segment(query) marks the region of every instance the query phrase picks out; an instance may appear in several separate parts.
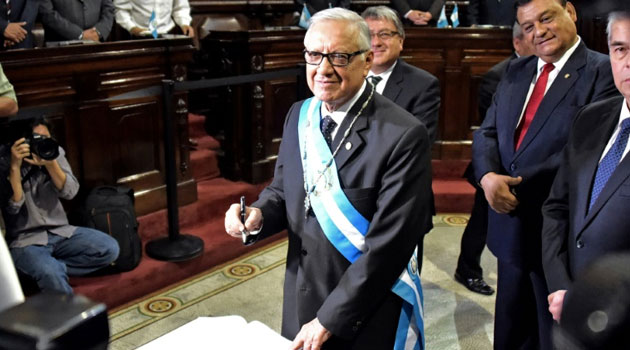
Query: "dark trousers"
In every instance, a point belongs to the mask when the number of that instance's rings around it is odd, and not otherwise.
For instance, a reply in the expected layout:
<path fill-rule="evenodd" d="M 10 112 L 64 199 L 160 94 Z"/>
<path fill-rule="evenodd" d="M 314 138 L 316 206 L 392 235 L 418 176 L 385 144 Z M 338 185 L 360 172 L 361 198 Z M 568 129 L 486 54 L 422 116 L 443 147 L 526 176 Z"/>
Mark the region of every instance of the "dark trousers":
<path fill-rule="evenodd" d="M 498 260 L 498 284 L 495 309 L 494 350 L 526 350 L 531 349 L 552 350 L 551 332 L 553 320 L 549 311 L 547 299 L 548 290 L 541 266 L 531 267 L 518 266 Z"/>
<path fill-rule="evenodd" d="M 470 218 L 461 239 L 461 246 L 456 271 L 459 275 L 465 278 L 483 278 L 483 272 L 480 263 L 480 258 L 486 243 L 486 238 L 488 226 L 488 205 L 483 190 L 475 186 L 476 188 L 473 207 Z"/>

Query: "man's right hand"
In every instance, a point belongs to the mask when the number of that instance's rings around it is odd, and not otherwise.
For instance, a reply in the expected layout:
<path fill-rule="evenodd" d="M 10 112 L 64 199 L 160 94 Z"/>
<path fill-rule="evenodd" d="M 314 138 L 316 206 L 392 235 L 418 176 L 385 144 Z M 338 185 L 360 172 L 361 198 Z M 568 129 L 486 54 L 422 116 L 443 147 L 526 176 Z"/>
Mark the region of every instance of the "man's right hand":
<path fill-rule="evenodd" d="M 497 174 L 493 172 L 489 172 L 482 177 L 480 183 L 490 207 L 498 213 L 502 214 L 506 214 L 514 210 L 519 203 L 515 195 L 511 192 L 510 187 L 518 185 L 522 181 L 522 177 L 513 177 Z"/>
<path fill-rule="evenodd" d="M 131 27 L 130 33 L 134 36 L 145 36 L 145 35 L 141 33 L 146 32 L 150 31 L 149 30 L 148 28 L 134 27 L 132 29 Z"/>
<path fill-rule="evenodd" d="M 407 18 L 411 21 L 416 25 L 427 25 L 430 20 L 432 17 L 430 13 L 417 10 L 411 10 L 407 16 Z"/>
<path fill-rule="evenodd" d="M 226 213 L 225 218 L 225 229 L 227 233 L 233 237 L 238 238 L 242 238 L 242 232 L 245 230 L 249 232 L 259 230 L 262 225 L 263 217 L 260 209 L 251 207 L 246 207 L 246 217 L 245 224 L 242 223 L 240 219 L 240 204 L 234 202 L 230 207 Z"/>
<path fill-rule="evenodd" d="M 11 148 L 11 168 L 19 173 L 22 163 L 25 158 L 30 156 L 30 145 L 25 142 L 25 138 L 21 138 L 14 142 Z"/>
<path fill-rule="evenodd" d="M 27 22 L 16 22 L 14 23 L 9 23 L 5 29 L 4 34 L 5 39 L 7 39 L 16 43 L 22 42 L 26 38 L 27 32 L 23 27 Z"/>

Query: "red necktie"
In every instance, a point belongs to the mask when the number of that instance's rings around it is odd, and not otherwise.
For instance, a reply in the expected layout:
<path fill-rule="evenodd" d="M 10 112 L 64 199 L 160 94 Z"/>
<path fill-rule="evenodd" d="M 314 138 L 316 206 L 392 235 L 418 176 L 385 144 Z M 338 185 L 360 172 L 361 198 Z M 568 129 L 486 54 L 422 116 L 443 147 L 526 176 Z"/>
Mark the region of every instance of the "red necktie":
<path fill-rule="evenodd" d="M 515 137 L 515 150 L 518 150 L 519 147 L 526 134 L 529 127 L 544 96 L 550 72 L 555 68 L 553 64 L 548 63 L 543 67 L 543 71 L 536 82 L 534 89 L 531 95 L 521 122 L 516 130 Z"/>

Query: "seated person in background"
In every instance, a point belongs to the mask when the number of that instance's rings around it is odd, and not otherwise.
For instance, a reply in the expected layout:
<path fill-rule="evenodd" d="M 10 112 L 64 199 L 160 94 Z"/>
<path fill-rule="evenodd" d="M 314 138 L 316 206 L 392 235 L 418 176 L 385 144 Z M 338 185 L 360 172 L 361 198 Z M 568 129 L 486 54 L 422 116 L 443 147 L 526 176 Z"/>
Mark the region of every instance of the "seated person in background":
<path fill-rule="evenodd" d="M 192 19 L 190 15 L 190 6 L 187 0 L 114 0 L 116 11 L 116 22 L 133 36 L 137 37 L 150 36 L 149 24 L 152 12 L 155 11 L 155 26 L 158 34 L 163 34 L 170 33 L 175 34 L 180 32 L 190 37 L 194 37 L 195 33 L 191 25 Z"/>
<path fill-rule="evenodd" d="M 55 41 L 80 40 L 100 42 L 103 41 L 108 37 L 113 24 L 114 14 L 114 7 L 111 0 L 40 0 L 40 15 L 45 31 L 45 38 L 46 42 Z"/>
<path fill-rule="evenodd" d="M 1 49 L 33 48 L 34 40 L 31 31 L 37 16 L 38 6 L 37 1 L 31 0 L 13 0 L 9 1 L 0 1 L 0 28 L 2 35 L 2 44 Z"/>
<path fill-rule="evenodd" d="M 0 117 L 5 117 L 13 115 L 18 112 L 18 108 L 16 95 L 12 84 L 8 80 L 0 64 Z"/>
<path fill-rule="evenodd" d="M 445 3 L 445 0 L 391 0 L 391 7 L 396 10 L 401 17 L 406 19 L 411 23 L 417 25 L 422 25 L 435 24 L 440 14 L 441 10 Z"/>
<path fill-rule="evenodd" d="M 6 226 L 6 237 L 16 269 L 34 279 L 42 291 L 54 291 L 71 294 L 72 290 L 68 282 L 68 275 L 80 276 L 88 274 L 107 266 L 117 258 L 119 251 L 117 241 L 110 236 L 94 229 L 70 226 L 59 198 L 72 199 L 78 191 L 79 185 L 64 155 L 63 149 L 59 147 L 59 155 L 54 160 L 44 160 L 30 150 L 29 143 L 22 137 L 11 144 L 0 145 L 0 193 L 2 212 Z M 31 121 L 19 121 L 11 123 L 11 135 L 39 135 L 50 137 L 49 129 L 42 118 Z"/>

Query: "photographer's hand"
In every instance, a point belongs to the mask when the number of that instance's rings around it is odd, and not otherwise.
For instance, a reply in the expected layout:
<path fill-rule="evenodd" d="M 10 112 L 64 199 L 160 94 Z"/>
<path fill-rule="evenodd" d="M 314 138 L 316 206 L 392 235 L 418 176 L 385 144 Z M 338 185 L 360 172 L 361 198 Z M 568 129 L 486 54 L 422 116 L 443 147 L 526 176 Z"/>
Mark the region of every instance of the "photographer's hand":
<path fill-rule="evenodd" d="M 9 181 L 11 185 L 13 192 L 12 201 L 17 203 L 23 199 L 23 190 L 21 180 L 21 167 L 24 159 L 30 155 L 30 147 L 28 143 L 25 143 L 25 138 L 21 138 L 14 142 L 11 148 L 11 164 L 10 168 Z"/>
<path fill-rule="evenodd" d="M 55 158 L 55 160 L 45 160 L 33 153 L 32 155 L 32 159 L 27 158 L 23 159 L 30 164 L 38 166 L 45 166 L 55 186 L 58 190 L 62 190 L 66 180 L 66 175 Z"/>

